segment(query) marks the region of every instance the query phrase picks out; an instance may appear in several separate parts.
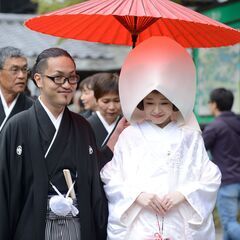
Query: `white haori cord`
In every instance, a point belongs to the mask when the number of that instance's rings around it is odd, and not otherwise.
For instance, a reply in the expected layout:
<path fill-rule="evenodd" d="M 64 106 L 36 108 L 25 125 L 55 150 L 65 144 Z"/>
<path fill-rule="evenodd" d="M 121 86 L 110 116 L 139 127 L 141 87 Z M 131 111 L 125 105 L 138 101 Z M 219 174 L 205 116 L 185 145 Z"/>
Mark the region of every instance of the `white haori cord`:
<path fill-rule="evenodd" d="M 58 189 L 53 185 L 51 181 L 50 182 L 51 185 L 58 195 L 53 196 L 50 198 L 49 205 L 50 208 L 56 215 L 61 216 L 65 216 L 71 212 L 73 216 L 76 216 L 79 212 L 77 208 L 73 205 L 73 199 L 69 197 L 69 195 L 72 190 L 74 186 L 75 182 L 72 184 L 67 193 L 65 197 L 64 196 L 64 195 L 60 193 Z"/>

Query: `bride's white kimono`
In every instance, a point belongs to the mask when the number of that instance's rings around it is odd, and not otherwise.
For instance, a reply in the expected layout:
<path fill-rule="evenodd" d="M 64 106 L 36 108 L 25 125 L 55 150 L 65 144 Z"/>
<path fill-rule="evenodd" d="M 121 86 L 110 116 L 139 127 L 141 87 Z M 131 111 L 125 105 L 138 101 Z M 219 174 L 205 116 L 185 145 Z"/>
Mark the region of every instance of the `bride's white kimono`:
<path fill-rule="evenodd" d="M 212 215 L 221 176 L 218 167 L 209 161 L 200 132 L 195 130 L 184 127 L 178 127 L 177 123 L 171 122 L 166 127 L 161 128 L 147 121 L 140 124 L 135 124 L 130 126 L 123 131 L 115 147 L 113 160 L 105 165 L 101 172 L 102 181 L 105 183 L 104 187 L 109 203 L 108 240 L 154 240 L 154 233 L 161 231 L 163 225 L 163 235 L 173 240 L 215 240 L 215 233 Z M 167 213 L 164 217 L 158 215 L 158 221 L 155 213 L 142 207 L 134 202 L 140 193 L 144 192 L 158 194 L 160 197 L 171 191 L 179 191 L 185 196 L 186 201 L 180 204 Z"/>

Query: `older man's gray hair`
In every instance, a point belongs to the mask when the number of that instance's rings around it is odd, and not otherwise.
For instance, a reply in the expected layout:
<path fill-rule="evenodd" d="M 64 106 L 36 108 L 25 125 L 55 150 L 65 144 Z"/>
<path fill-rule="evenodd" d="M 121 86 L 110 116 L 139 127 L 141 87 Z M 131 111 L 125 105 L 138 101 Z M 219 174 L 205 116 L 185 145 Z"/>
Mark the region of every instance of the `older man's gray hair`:
<path fill-rule="evenodd" d="M 0 48 L 0 69 L 3 69 L 5 63 L 8 58 L 26 58 L 26 57 L 22 52 L 20 49 L 14 47 L 8 46 L 6 47 Z"/>

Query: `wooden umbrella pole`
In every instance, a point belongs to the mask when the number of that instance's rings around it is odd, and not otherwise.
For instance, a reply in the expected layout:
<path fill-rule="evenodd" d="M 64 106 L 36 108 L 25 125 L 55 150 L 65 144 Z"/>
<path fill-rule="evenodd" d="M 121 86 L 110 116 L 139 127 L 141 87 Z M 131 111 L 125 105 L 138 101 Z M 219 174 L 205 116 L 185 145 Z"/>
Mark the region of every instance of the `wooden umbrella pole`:
<path fill-rule="evenodd" d="M 134 49 L 135 48 L 138 36 L 137 29 L 137 20 L 138 20 L 137 16 L 134 16 L 134 23 L 132 35 L 132 49 Z"/>

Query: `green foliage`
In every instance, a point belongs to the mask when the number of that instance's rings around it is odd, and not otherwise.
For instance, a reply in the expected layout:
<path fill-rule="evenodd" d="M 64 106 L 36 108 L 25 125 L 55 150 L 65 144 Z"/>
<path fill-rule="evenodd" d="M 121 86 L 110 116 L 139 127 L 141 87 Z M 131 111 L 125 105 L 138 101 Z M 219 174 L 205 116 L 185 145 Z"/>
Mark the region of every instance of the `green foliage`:
<path fill-rule="evenodd" d="M 38 8 L 37 13 L 40 14 L 41 14 L 53 11 L 59 9 L 67 7 L 81 2 L 83 2 L 86 0 L 31 0 L 32 2 L 37 3 L 38 3 Z"/>

